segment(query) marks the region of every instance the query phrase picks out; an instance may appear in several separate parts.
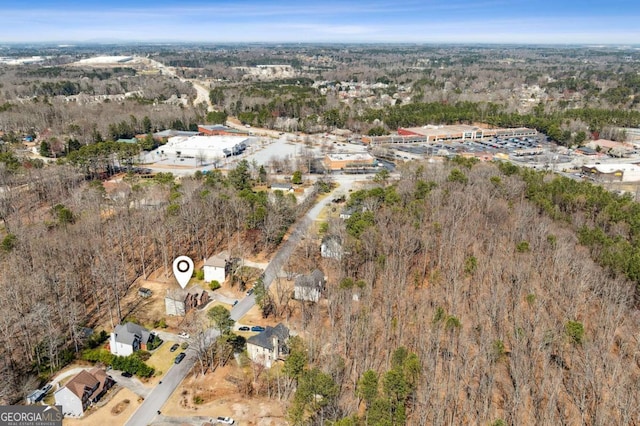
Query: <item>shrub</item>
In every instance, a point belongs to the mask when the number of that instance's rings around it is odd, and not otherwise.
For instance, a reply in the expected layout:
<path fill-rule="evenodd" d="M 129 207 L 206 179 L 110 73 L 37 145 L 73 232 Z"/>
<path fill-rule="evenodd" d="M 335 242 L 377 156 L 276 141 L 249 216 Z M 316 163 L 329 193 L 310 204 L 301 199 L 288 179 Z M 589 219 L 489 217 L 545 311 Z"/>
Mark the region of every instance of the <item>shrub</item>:
<path fill-rule="evenodd" d="M 198 405 L 203 403 L 204 401 L 204 399 L 199 395 L 194 395 L 193 400 L 194 404 Z"/>
<path fill-rule="evenodd" d="M 528 242 L 526 241 L 522 241 L 516 245 L 516 251 L 520 253 L 530 252 L 530 247 Z"/>
<path fill-rule="evenodd" d="M 204 280 L 204 270 L 202 269 L 195 271 L 195 277 L 196 279 L 201 281 Z"/>
<path fill-rule="evenodd" d="M 584 333 L 585 333 L 583 324 L 581 322 L 569 320 L 565 325 L 565 332 L 570 339 L 572 343 L 578 344 L 582 344 L 584 337 Z"/>
<path fill-rule="evenodd" d="M 212 291 L 219 289 L 221 286 L 221 284 L 216 280 L 212 280 L 214 281 L 211 281 L 210 285 L 209 285 Z"/>
<path fill-rule="evenodd" d="M 147 348 L 149 351 L 154 350 L 160 346 L 163 342 L 163 341 L 159 336 L 155 335 L 153 335 L 153 338 L 148 342 L 147 347 Z"/>
<path fill-rule="evenodd" d="M 161 319 L 154 321 L 154 328 L 161 328 L 166 329 L 168 326 L 165 318 L 161 318 Z"/>

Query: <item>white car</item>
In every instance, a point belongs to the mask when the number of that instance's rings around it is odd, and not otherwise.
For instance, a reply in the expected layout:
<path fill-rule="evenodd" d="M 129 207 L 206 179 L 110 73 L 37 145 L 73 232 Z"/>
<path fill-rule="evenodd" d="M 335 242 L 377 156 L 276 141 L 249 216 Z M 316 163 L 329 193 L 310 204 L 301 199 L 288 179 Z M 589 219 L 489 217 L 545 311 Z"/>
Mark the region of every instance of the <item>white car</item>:
<path fill-rule="evenodd" d="M 232 418 L 228 417 L 217 417 L 217 423 L 232 425 L 234 424 L 234 420 Z"/>
<path fill-rule="evenodd" d="M 185 339 L 189 339 L 190 337 L 190 335 L 189 334 L 185 332 L 182 332 L 178 334 L 178 336 Z"/>

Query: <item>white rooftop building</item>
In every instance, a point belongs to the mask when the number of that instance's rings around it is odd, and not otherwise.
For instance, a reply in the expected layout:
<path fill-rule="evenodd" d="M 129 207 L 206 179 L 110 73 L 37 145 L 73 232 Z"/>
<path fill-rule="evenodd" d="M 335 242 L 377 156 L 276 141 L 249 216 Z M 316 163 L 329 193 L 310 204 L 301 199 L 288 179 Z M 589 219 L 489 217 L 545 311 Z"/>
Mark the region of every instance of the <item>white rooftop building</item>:
<path fill-rule="evenodd" d="M 166 154 L 171 154 L 186 157 L 191 157 L 204 156 L 210 158 L 221 158 L 237 154 L 243 151 L 248 146 L 250 139 L 244 136 L 176 136 L 168 139 L 168 143 L 162 146 L 158 149 Z"/>

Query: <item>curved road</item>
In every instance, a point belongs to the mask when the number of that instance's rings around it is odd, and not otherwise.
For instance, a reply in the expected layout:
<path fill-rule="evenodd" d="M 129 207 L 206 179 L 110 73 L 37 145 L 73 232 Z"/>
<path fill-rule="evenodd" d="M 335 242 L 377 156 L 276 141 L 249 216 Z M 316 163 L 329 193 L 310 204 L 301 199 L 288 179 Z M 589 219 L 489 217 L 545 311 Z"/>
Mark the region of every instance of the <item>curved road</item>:
<path fill-rule="evenodd" d="M 146 426 L 155 420 L 163 406 L 197 361 L 197 357 L 194 351 L 187 349 L 186 356 L 180 364 L 174 364 L 164 376 L 161 383 L 157 385 L 127 422 L 126 426 Z M 294 224 L 286 241 L 281 245 L 264 272 L 264 283 L 267 289 L 275 278 L 277 273 L 286 262 L 310 227 L 317 218 L 322 210 L 332 199 L 335 192 L 347 192 L 353 184 L 355 176 L 339 177 L 340 185 L 315 205 L 299 220 Z M 242 299 L 231 311 L 231 318 L 237 321 L 245 315 L 255 304 L 255 298 L 253 294 Z M 212 328 L 206 331 L 205 341 L 212 343 L 218 335 L 217 331 Z"/>

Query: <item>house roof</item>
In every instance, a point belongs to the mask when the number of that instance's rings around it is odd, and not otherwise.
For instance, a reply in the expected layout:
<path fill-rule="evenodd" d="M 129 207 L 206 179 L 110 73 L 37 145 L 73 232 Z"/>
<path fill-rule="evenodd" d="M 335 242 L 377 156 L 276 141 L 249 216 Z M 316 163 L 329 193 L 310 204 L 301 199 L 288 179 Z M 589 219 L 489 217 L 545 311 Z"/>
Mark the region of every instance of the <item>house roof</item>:
<path fill-rule="evenodd" d="M 315 269 L 311 274 L 307 275 L 299 275 L 295 280 L 295 287 L 322 288 L 324 283 L 324 274 L 319 269 Z"/>
<path fill-rule="evenodd" d="M 87 370 L 83 370 L 70 380 L 65 387 L 82 400 L 85 393 L 91 391 L 90 398 L 92 398 L 96 395 L 99 395 L 102 391 L 106 382 L 109 377 L 104 370 L 96 367 L 88 371 Z"/>
<path fill-rule="evenodd" d="M 273 190 L 280 189 L 284 189 L 289 190 L 293 188 L 292 184 L 288 183 L 272 183 L 269 187 Z"/>
<path fill-rule="evenodd" d="M 267 326 L 264 331 L 258 334 L 259 335 L 252 336 L 247 339 L 247 343 L 262 347 L 272 351 L 274 350 L 273 343 L 273 337 L 277 337 L 280 343 L 282 343 L 288 339 L 289 335 L 289 329 L 281 323 L 273 327 Z"/>
<path fill-rule="evenodd" d="M 209 293 L 198 285 L 194 285 L 194 286 L 188 289 L 172 289 L 167 291 L 167 295 L 164 297 L 166 298 L 182 302 L 186 297 L 190 294 L 200 295 L 205 292 Z"/>
<path fill-rule="evenodd" d="M 149 340 L 150 332 L 143 327 L 139 325 L 129 322 L 126 323 L 116 326 L 114 331 L 115 335 L 115 341 L 121 343 L 131 345 L 135 341 L 136 337 L 140 339 L 144 344 Z"/>
<path fill-rule="evenodd" d="M 204 266 L 220 267 L 224 268 L 226 266 L 226 262 L 229 258 L 229 253 L 228 251 L 224 251 L 222 252 L 221 252 L 216 255 L 209 258 L 205 261 Z"/>

